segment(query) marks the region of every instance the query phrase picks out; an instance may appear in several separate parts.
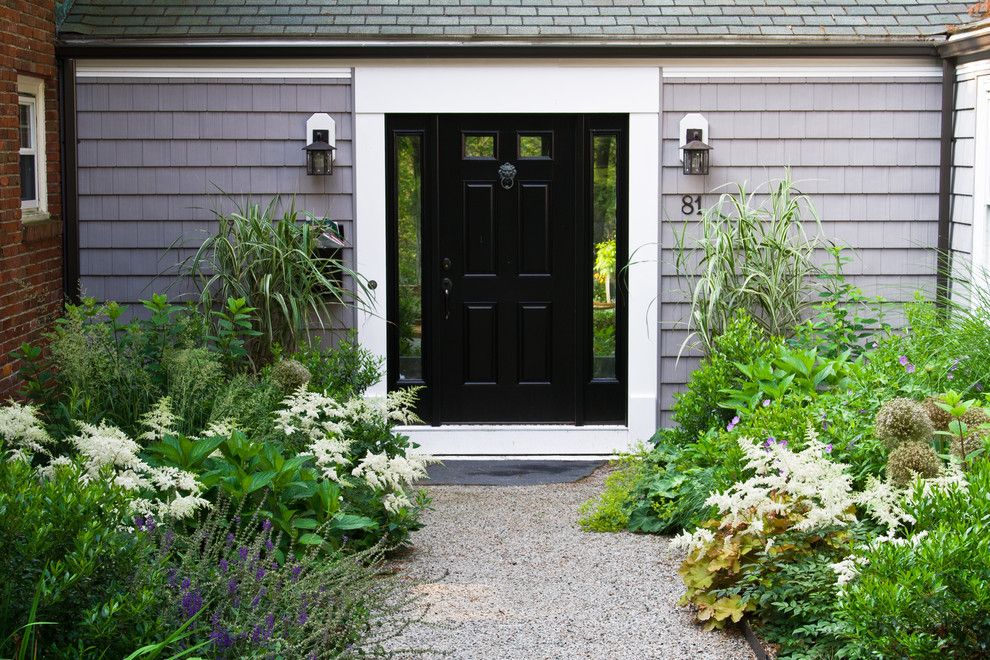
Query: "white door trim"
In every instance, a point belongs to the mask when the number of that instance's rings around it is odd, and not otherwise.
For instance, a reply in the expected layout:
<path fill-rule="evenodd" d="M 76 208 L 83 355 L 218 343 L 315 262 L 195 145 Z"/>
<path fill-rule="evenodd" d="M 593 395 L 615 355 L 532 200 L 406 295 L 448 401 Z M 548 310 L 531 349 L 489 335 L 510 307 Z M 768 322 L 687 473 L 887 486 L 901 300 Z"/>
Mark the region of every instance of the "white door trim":
<path fill-rule="evenodd" d="M 359 272 L 380 284 L 375 291 L 376 311 L 362 314 L 357 327 L 361 344 L 378 355 L 386 356 L 386 240 L 385 113 L 620 113 L 629 115 L 629 244 L 631 263 L 629 268 L 628 379 L 628 425 L 623 427 L 540 425 L 406 427 L 401 430 L 428 451 L 440 455 L 601 455 L 624 449 L 651 436 L 657 424 L 657 316 L 660 143 L 660 69 L 654 65 L 574 66 L 549 61 L 518 64 L 358 65 L 354 69 L 356 265 Z M 373 395 L 384 395 L 387 385 L 381 381 L 368 392 Z"/>

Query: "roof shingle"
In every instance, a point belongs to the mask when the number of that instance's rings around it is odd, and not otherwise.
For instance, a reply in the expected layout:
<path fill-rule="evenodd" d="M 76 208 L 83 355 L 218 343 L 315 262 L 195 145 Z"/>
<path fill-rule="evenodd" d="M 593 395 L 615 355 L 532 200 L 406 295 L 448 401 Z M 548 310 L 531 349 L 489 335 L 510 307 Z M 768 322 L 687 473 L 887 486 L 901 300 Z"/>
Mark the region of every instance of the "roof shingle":
<path fill-rule="evenodd" d="M 944 34 L 946 26 L 967 23 L 966 3 L 924 0 L 76 0 L 60 30 L 63 37 L 82 36 L 100 39 L 174 37 L 283 37 L 360 40 L 511 41 L 695 41 L 721 35 L 741 40 L 847 41 L 902 42 L 932 38 Z"/>

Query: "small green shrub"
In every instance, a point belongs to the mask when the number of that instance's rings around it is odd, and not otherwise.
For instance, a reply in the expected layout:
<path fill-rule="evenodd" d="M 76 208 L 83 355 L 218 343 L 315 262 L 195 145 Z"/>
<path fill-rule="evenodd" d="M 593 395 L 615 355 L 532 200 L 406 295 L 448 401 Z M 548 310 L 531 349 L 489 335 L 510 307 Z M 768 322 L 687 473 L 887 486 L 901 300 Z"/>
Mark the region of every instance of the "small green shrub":
<path fill-rule="evenodd" d="M 204 348 L 188 348 L 165 353 L 162 364 L 166 375 L 167 383 L 165 391 L 170 400 L 173 411 L 181 421 L 179 429 L 188 433 L 195 433 L 206 426 L 213 406 L 213 398 L 224 380 L 223 368 L 216 355 Z"/>
<path fill-rule="evenodd" d="M 836 617 L 840 639 L 845 642 L 845 657 L 950 658 L 983 658 L 990 654 L 990 462 L 978 461 L 968 476 L 969 484 L 967 488 L 938 489 L 927 497 L 919 485 L 906 510 L 916 521 L 904 544 L 880 543 L 860 555 L 864 560 L 857 577 L 847 585 L 837 604 Z"/>
<path fill-rule="evenodd" d="M 107 657 L 123 657 L 140 645 L 161 633 L 155 595 L 135 580 L 138 573 L 153 574 L 160 569 L 155 550 L 145 535 L 132 529 L 131 494 L 111 483 L 85 479 L 84 472 L 75 465 L 54 466 L 47 477 L 40 478 L 26 461 L 5 459 L 0 462 L 0 565 L 4 578 L 0 587 L 0 641 L 5 639 L 27 621 L 36 588 L 40 598 L 35 620 L 52 623 L 35 629 L 41 657 L 86 656 L 93 647 L 105 652 Z"/>
<path fill-rule="evenodd" d="M 585 531 L 600 532 L 614 532 L 625 531 L 629 523 L 629 510 L 632 503 L 632 492 L 639 480 L 643 462 L 643 452 L 620 456 L 613 464 L 614 469 L 606 478 L 603 492 L 581 505 L 579 524 Z"/>
<path fill-rule="evenodd" d="M 307 385 L 311 379 L 311 375 L 309 371 L 303 364 L 296 360 L 292 359 L 281 360 L 273 365 L 271 373 L 271 378 L 279 387 L 285 393 L 289 393 Z"/>
<path fill-rule="evenodd" d="M 383 359 L 360 346 L 355 333 L 351 332 L 329 349 L 324 349 L 316 342 L 304 345 L 291 356 L 311 372 L 310 390 L 322 392 L 341 401 L 357 396 L 363 395 L 366 390 L 380 380 L 384 363 Z"/>
<path fill-rule="evenodd" d="M 733 412 L 718 405 L 724 397 L 721 390 L 737 380 L 741 374 L 737 364 L 768 357 L 779 342 L 768 337 L 758 325 L 744 312 L 739 312 L 732 317 L 724 333 L 715 340 L 713 350 L 692 373 L 686 391 L 675 395 L 674 420 L 682 428 L 685 435 L 689 440 L 715 426 L 721 427 L 733 417 Z"/>

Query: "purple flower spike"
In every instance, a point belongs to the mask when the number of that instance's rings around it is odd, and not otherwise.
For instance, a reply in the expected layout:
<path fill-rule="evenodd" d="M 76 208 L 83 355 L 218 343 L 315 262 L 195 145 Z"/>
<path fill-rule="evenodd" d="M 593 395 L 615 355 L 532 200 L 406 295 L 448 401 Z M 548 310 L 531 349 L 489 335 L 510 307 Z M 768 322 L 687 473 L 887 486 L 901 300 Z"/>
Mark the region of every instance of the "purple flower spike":
<path fill-rule="evenodd" d="M 262 580 L 266 574 L 266 570 L 263 567 L 259 566 L 256 572 L 255 576 L 258 581 Z"/>
<path fill-rule="evenodd" d="M 230 579 L 227 584 L 228 591 L 228 595 L 232 595 L 236 593 L 238 589 L 238 584 L 236 579 Z"/>
<path fill-rule="evenodd" d="M 225 544 L 228 546 L 232 545 L 235 539 L 235 537 L 233 533 L 228 533 L 225 540 Z"/>
<path fill-rule="evenodd" d="M 181 608 L 183 613 L 187 619 L 192 617 L 198 613 L 202 607 L 203 603 L 202 597 L 197 590 L 193 590 L 186 593 L 183 597 L 181 603 Z"/>
<path fill-rule="evenodd" d="M 228 570 L 229 566 L 228 561 L 225 559 L 221 559 L 218 564 L 219 567 L 222 572 L 226 572 Z"/>
<path fill-rule="evenodd" d="M 246 560 L 249 552 L 249 551 L 248 547 L 243 546 L 238 549 L 238 553 L 240 558 L 242 561 Z"/>
<path fill-rule="evenodd" d="M 191 582 L 189 578 L 183 578 L 181 582 L 181 588 L 183 591 L 187 591 L 190 587 L 191 586 Z"/>
<path fill-rule="evenodd" d="M 262 529 L 267 532 L 268 531 L 272 528 L 272 522 L 268 519 L 264 519 L 262 523 Z"/>
<path fill-rule="evenodd" d="M 301 574 L 302 566 L 300 565 L 294 565 L 291 570 L 291 574 L 293 581 L 297 580 Z"/>

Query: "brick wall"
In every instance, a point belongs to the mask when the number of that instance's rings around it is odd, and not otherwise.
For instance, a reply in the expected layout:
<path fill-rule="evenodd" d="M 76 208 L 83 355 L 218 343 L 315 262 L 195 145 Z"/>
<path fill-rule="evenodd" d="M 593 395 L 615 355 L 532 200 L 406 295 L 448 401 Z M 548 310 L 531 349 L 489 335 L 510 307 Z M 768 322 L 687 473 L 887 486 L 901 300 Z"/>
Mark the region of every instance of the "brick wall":
<path fill-rule="evenodd" d="M 0 0 L 0 397 L 6 397 L 16 386 L 17 363 L 9 356 L 23 341 L 35 342 L 59 312 L 62 304 L 62 233 L 60 199 L 60 171 L 57 104 L 56 65 L 54 50 L 55 30 L 55 1 Z M 48 219 L 22 219 L 20 196 L 17 75 L 42 79 L 45 84 L 45 119 Z"/>

